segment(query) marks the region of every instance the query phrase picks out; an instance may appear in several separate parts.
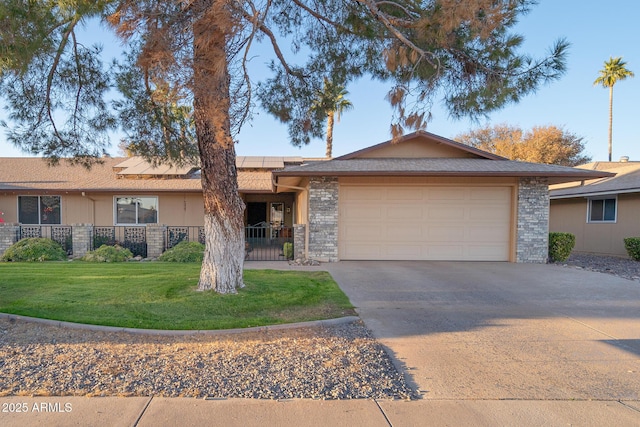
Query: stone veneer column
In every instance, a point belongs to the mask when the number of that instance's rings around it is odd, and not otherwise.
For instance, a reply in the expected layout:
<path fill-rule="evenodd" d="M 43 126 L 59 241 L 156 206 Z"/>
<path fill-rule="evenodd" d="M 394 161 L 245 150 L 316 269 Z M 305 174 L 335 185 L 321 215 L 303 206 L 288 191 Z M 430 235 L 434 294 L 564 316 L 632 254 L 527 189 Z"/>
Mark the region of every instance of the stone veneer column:
<path fill-rule="evenodd" d="M 19 234 L 20 227 L 18 223 L 0 223 L 0 256 L 2 256 L 7 249 L 15 243 L 17 242 Z"/>
<path fill-rule="evenodd" d="M 305 232 L 306 228 L 304 224 L 293 224 L 294 236 L 294 253 L 293 255 L 294 259 L 306 259 L 305 244 Z"/>
<path fill-rule="evenodd" d="M 72 224 L 72 252 L 74 258 L 81 258 L 88 252 L 92 249 L 93 224 L 85 224 L 79 223 L 77 224 Z"/>
<path fill-rule="evenodd" d="M 549 209 L 549 201 L 548 182 L 546 178 L 523 178 L 519 179 L 518 194 L 517 234 L 516 245 L 516 263 L 546 263 L 548 258 Z"/>
<path fill-rule="evenodd" d="M 339 188 L 338 179 L 334 177 L 315 177 L 310 179 L 309 186 L 309 228 L 308 257 L 319 261 L 330 262 L 338 261 L 338 198 Z"/>
<path fill-rule="evenodd" d="M 166 226 L 163 224 L 147 224 L 146 229 L 147 258 L 156 258 L 160 256 L 163 252 L 165 247 L 165 242 Z"/>

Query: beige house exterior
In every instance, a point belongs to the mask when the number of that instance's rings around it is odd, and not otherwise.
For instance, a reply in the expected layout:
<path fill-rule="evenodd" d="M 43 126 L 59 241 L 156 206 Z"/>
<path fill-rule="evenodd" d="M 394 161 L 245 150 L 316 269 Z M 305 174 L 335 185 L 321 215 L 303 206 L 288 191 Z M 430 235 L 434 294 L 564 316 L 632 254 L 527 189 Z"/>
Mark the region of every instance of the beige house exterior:
<path fill-rule="evenodd" d="M 640 162 L 630 162 L 625 159 L 619 162 L 596 162 L 587 164 L 579 167 L 587 170 L 609 172 L 611 176 L 598 179 L 579 181 L 552 186 L 550 190 L 550 231 L 574 233 L 576 240 L 575 252 L 628 257 L 623 239 L 627 237 L 640 237 Z"/>
<path fill-rule="evenodd" d="M 142 225 L 146 223 L 160 223 L 178 226 L 203 226 L 204 210 L 199 170 L 196 166 L 174 167 L 153 167 L 142 158 L 103 158 L 101 164 L 95 165 L 89 170 L 79 166 L 72 166 L 63 161 L 58 166 L 48 166 L 41 158 L 0 158 L 0 211 L 4 212 L 4 222 L 34 225 L 88 223 L 98 226 L 131 225 Z M 283 203 L 283 225 L 289 226 L 293 224 L 293 193 L 276 194 L 272 193 L 271 170 L 290 164 L 300 164 L 304 160 L 299 157 L 254 157 L 238 156 L 237 161 L 239 191 L 252 216 L 244 218 L 247 223 L 272 220 L 271 204 Z M 156 214 L 145 217 L 138 211 L 139 216 L 121 215 L 124 203 L 134 199 L 143 199 Z M 21 216 L 21 203 L 38 198 L 38 215 Z M 52 222 L 45 212 L 47 203 L 53 198 L 56 220 Z"/>
<path fill-rule="evenodd" d="M 609 176 L 607 172 L 512 161 L 426 132 L 416 132 L 393 142 L 389 141 L 330 160 L 305 159 L 298 157 L 237 157 L 238 182 L 241 195 L 246 204 L 245 221 L 249 232 L 261 225 L 272 226 L 271 237 L 290 237 L 295 229 L 296 256 L 324 261 L 351 260 L 432 260 L 546 262 L 549 225 L 549 204 L 548 185 Z M 34 158 L 0 158 L 0 207 L 6 223 L 39 226 L 55 224 L 87 224 L 97 227 L 165 225 L 169 226 L 202 227 L 204 214 L 198 166 L 175 167 L 152 166 L 140 158 L 107 158 L 90 170 L 64 164 L 50 168 L 43 160 Z"/>
<path fill-rule="evenodd" d="M 556 166 L 511 161 L 427 132 L 415 132 L 396 142 L 388 141 L 329 161 L 311 162 L 274 171 L 274 191 L 295 191 L 298 221 L 307 225 L 306 247 L 309 257 L 324 260 L 436 260 L 546 262 L 548 247 L 548 184 L 607 175 L 597 171 L 588 171 Z"/>

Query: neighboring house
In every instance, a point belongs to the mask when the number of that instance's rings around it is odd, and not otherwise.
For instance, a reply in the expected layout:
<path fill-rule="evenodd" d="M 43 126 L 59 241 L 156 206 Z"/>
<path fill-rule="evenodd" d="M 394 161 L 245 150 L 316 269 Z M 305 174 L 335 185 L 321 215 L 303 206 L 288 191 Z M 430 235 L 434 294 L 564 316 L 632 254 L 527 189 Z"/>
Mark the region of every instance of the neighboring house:
<path fill-rule="evenodd" d="M 106 158 L 89 170 L 79 166 L 72 166 L 63 161 L 57 166 L 50 167 L 41 158 L 0 158 L 0 210 L 5 212 L 4 221 L 33 225 L 42 225 L 88 223 L 99 226 L 138 225 L 160 223 L 178 226 L 198 226 L 203 224 L 204 211 L 200 173 L 196 166 L 173 167 L 164 166 L 154 167 L 139 157 L 125 158 Z M 263 222 L 277 222 L 287 226 L 292 226 L 293 194 L 273 194 L 272 189 L 271 171 L 292 164 L 301 164 L 303 159 L 299 157 L 256 157 L 238 156 L 237 161 L 239 191 L 247 206 L 245 222 L 250 225 Z"/>
<path fill-rule="evenodd" d="M 550 231 L 574 233 L 576 240 L 574 251 L 578 252 L 627 257 L 627 253 L 624 246 L 624 237 L 640 237 L 640 162 L 630 162 L 625 158 L 618 162 L 595 162 L 578 167 L 586 170 L 609 172 L 616 175 L 599 179 L 581 181 L 552 186 L 550 190 Z"/>
<path fill-rule="evenodd" d="M 297 255 L 320 260 L 453 260 L 545 262 L 547 257 L 549 200 L 547 185 L 610 175 L 605 172 L 513 161 L 425 132 L 417 132 L 404 137 L 396 144 L 390 141 L 331 160 L 312 160 L 295 157 L 237 157 L 239 191 L 246 204 L 245 222 L 249 227 L 265 223 L 274 228 L 296 226 Z M 7 223 L 31 224 L 35 226 L 57 224 L 91 224 L 97 226 L 137 226 L 157 223 L 172 226 L 201 226 L 203 222 L 203 205 L 199 172 L 196 167 L 153 167 L 139 158 L 108 158 L 90 170 L 66 165 L 48 167 L 41 159 L 27 158 L 0 159 L 0 208 Z"/>

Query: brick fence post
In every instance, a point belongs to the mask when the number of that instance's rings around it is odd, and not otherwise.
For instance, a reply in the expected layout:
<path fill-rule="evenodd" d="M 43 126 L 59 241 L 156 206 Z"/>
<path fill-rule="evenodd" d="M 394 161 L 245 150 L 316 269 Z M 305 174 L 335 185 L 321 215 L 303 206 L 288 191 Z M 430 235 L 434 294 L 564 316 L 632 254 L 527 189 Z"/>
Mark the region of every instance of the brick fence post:
<path fill-rule="evenodd" d="M 306 226 L 303 224 L 296 224 L 293 226 L 294 230 L 294 259 L 306 259 L 306 247 L 305 243 L 306 239 L 305 234 Z"/>
<path fill-rule="evenodd" d="M 92 250 L 93 224 L 87 224 L 80 223 L 76 224 L 72 224 L 72 252 L 74 258 L 79 258 L 83 257 L 86 253 Z"/>
<path fill-rule="evenodd" d="M 18 223 L 0 223 L 0 256 L 2 256 L 7 249 L 15 243 L 17 242 L 19 234 L 20 226 Z"/>
<path fill-rule="evenodd" d="M 147 253 L 147 258 L 156 258 L 160 256 L 164 252 L 165 246 L 166 225 L 162 224 L 147 224 L 146 227 Z"/>

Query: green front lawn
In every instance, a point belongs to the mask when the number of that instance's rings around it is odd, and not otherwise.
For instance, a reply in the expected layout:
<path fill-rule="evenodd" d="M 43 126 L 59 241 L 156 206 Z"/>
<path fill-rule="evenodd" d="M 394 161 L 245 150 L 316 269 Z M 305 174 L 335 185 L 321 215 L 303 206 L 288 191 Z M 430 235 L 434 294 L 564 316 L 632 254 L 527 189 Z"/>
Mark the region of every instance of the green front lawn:
<path fill-rule="evenodd" d="M 220 295 L 213 292 L 196 292 L 200 264 L 165 263 L 161 262 L 141 263 L 112 263 L 49 262 L 45 263 L 0 263 L 0 312 L 73 322 L 133 328 L 186 330 L 239 328 L 333 318 L 354 314 L 353 308 L 347 298 L 327 272 L 316 272 L 261 270 L 247 270 L 244 274 L 245 286 L 235 295 Z"/>

